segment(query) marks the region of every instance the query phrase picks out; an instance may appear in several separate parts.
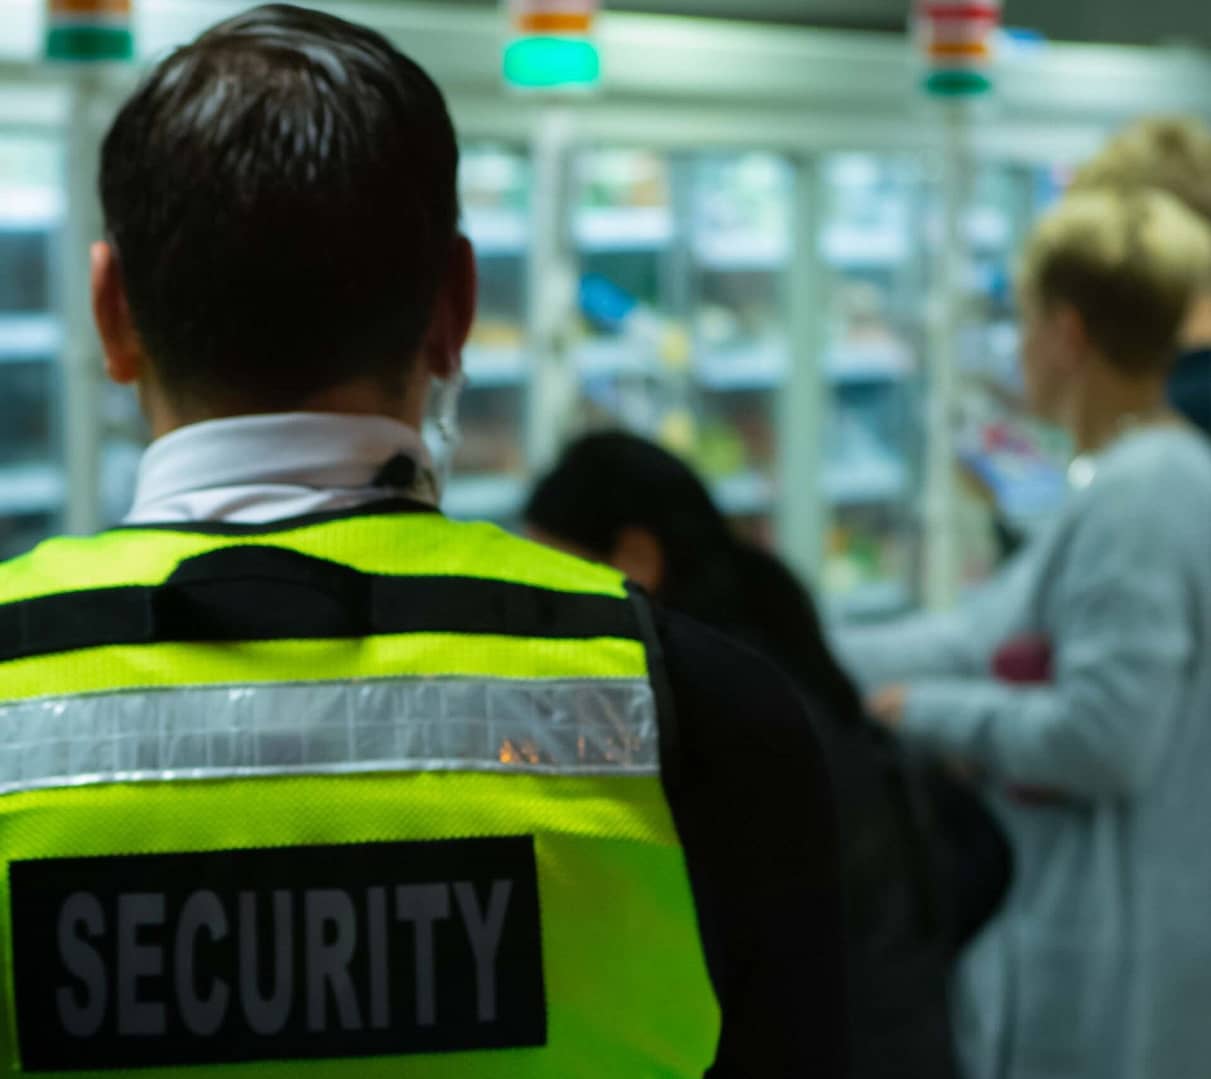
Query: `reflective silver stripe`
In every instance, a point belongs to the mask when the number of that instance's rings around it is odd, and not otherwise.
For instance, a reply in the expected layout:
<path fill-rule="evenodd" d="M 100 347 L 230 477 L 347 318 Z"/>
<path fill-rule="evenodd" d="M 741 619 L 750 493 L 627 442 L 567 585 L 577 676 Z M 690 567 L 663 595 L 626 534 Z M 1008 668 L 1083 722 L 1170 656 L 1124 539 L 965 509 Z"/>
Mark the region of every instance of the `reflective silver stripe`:
<path fill-rule="evenodd" d="M 646 680 L 385 679 L 338 682 L 171 687 L 21 701 L 0 705 L 0 794 L 41 788 L 117 782 L 226 778 L 258 775 L 445 770 L 574 774 L 653 775 L 660 765 L 653 691 Z"/>

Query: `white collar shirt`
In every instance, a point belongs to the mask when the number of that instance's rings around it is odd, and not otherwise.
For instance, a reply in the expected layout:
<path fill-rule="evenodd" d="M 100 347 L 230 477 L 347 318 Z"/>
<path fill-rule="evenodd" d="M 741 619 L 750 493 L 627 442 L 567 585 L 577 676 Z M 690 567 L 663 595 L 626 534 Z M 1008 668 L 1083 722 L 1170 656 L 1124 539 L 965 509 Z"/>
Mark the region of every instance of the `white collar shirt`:
<path fill-rule="evenodd" d="M 342 511 L 393 498 L 403 498 L 437 507 L 438 495 L 428 452 L 420 435 L 412 428 L 390 417 L 298 412 L 228 418 L 187 425 L 155 440 L 145 452 L 139 466 L 134 503 L 123 523 L 136 525 L 205 522 L 262 524 L 310 514 Z"/>

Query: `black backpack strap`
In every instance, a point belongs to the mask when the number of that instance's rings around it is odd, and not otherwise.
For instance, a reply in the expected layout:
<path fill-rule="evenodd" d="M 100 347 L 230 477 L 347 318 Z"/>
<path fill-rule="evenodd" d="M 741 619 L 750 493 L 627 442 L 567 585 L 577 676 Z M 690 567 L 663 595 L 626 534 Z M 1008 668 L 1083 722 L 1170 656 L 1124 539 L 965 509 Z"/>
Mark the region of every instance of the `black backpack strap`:
<path fill-rule="evenodd" d="M 669 677 L 662 640 L 660 636 L 652 603 L 646 592 L 637 585 L 628 582 L 627 591 L 638 624 L 640 636 L 645 646 L 650 680 L 655 700 L 659 733 L 662 777 L 667 793 L 679 789 L 681 782 L 681 744 L 679 718 Z"/>

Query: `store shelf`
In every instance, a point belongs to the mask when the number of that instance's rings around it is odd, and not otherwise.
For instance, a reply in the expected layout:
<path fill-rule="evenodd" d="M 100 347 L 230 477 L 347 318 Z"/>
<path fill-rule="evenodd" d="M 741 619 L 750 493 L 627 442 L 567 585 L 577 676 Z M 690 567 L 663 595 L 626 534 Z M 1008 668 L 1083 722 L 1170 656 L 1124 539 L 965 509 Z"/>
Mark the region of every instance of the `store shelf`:
<path fill-rule="evenodd" d="M 775 488 L 771 477 L 754 470 L 750 470 L 716 480 L 712 486 L 715 501 L 724 514 L 731 516 L 754 516 L 763 515 L 772 511 L 775 499 Z"/>
<path fill-rule="evenodd" d="M 464 212 L 464 226 L 477 254 L 482 257 L 521 256 L 527 251 L 529 243 L 529 222 L 525 214 L 515 210 L 504 208 L 471 207 Z"/>
<path fill-rule="evenodd" d="M 722 392 L 749 390 L 766 390 L 776 388 L 786 380 L 790 366 L 789 347 L 784 341 L 775 340 L 701 352 L 694 370 L 700 384 L 713 391 Z"/>
<path fill-rule="evenodd" d="M 969 212 L 966 224 L 967 240 L 972 246 L 983 251 L 1006 251 L 1012 244 L 1012 223 L 1009 217 L 1003 210 L 993 207 L 977 207 Z"/>
<path fill-rule="evenodd" d="M 902 380 L 913 372 L 914 359 L 911 349 L 902 342 L 891 340 L 886 342 L 861 343 L 847 342 L 836 345 L 825 354 L 825 367 L 829 380 L 835 384 L 860 383 Z"/>
<path fill-rule="evenodd" d="M 66 491 L 64 475 L 61 469 L 49 463 L 35 462 L 17 465 L 0 466 L 0 516 L 20 516 L 55 512 L 60 508 L 65 498 Z"/>
<path fill-rule="evenodd" d="M 1021 331 L 1016 323 L 1009 320 L 965 327 L 959 335 L 959 365 L 963 375 L 983 380 L 998 388 L 1019 397 L 1024 392 L 1020 362 L 1021 346 Z"/>
<path fill-rule="evenodd" d="M 574 353 L 575 365 L 582 379 L 588 380 L 626 376 L 656 375 L 660 370 L 648 352 L 632 341 L 624 338 L 595 338 L 584 341 L 577 346 Z"/>
<path fill-rule="evenodd" d="M 451 479 L 442 499 L 442 511 L 452 518 L 476 520 L 503 520 L 514 516 L 520 512 L 525 496 L 527 485 L 520 479 L 512 475 L 481 475 L 457 476 Z"/>
<path fill-rule="evenodd" d="M 908 236 L 900 230 L 834 224 L 824 231 L 821 243 L 821 250 L 825 260 L 834 265 L 844 267 L 885 267 L 895 265 L 907 259 L 909 252 Z"/>
<path fill-rule="evenodd" d="M 0 363 L 36 359 L 52 359 L 59 353 L 62 342 L 62 329 L 57 319 L 49 314 L 0 315 Z"/>
<path fill-rule="evenodd" d="M 872 619 L 891 616 L 905 611 L 911 604 L 910 593 L 902 580 L 884 580 L 864 583 L 843 595 L 831 598 L 830 605 L 836 616 L 847 619 Z"/>
<path fill-rule="evenodd" d="M 524 384 L 528 374 L 525 352 L 519 348 L 492 348 L 477 346 L 467 346 L 463 354 L 464 367 L 471 389 L 482 388 L 510 387 Z"/>
<path fill-rule="evenodd" d="M 759 271 L 772 272 L 785 269 L 790 259 L 790 249 L 786 236 L 766 235 L 743 232 L 721 232 L 698 236 L 695 244 L 695 255 L 701 267 L 722 272 L 741 271 Z"/>
<path fill-rule="evenodd" d="M 824 497 L 833 505 L 873 504 L 897 501 L 907 495 L 909 478 L 907 469 L 896 460 L 873 456 L 830 464 L 825 468 L 822 483 Z"/>
<path fill-rule="evenodd" d="M 656 250 L 667 246 L 672 242 L 675 229 L 672 215 L 666 207 L 611 207 L 603 208 L 580 209 L 575 220 L 575 237 L 580 249 L 591 252 L 603 252 L 637 250 Z"/>

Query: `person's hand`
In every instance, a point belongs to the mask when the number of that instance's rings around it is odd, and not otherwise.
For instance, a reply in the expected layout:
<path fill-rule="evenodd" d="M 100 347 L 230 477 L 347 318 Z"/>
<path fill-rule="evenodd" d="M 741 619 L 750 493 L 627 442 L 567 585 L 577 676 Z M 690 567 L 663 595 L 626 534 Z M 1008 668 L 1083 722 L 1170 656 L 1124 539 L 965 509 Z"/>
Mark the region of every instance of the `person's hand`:
<path fill-rule="evenodd" d="M 907 699 L 907 687 L 900 685 L 884 687 L 867 700 L 867 708 L 872 718 L 882 726 L 893 731 L 897 730 L 903 723 Z"/>

